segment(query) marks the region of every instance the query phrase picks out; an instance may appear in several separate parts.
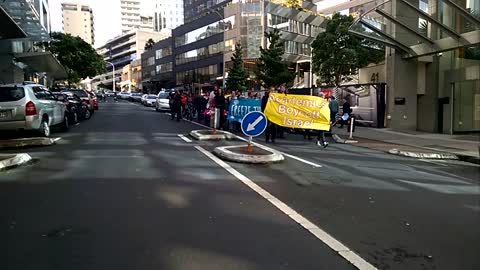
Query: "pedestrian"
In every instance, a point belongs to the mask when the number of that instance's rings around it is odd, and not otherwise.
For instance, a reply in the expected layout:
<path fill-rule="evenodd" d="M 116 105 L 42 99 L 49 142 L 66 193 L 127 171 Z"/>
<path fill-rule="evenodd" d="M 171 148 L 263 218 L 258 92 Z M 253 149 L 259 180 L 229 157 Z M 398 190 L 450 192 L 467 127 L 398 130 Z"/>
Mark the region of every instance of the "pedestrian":
<path fill-rule="evenodd" d="M 277 136 L 279 138 L 284 139 L 284 127 L 278 126 L 277 128 L 276 126 Z M 287 91 L 286 86 L 285 84 L 281 84 L 279 88 L 279 89 L 278 93 L 282 94 L 287 95 Z"/>
<path fill-rule="evenodd" d="M 329 100 L 330 116 L 331 127 L 336 125 L 336 115 L 338 114 L 339 106 L 338 102 L 335 98 L 334 96 L 331 96 Z"/>
<path fill-rule="evenodd" d="M 173 121 L 176 115 L 177 121 L 178 122 L 181 120 L 182 116 L 182 111 L 181 113 L 182 107 L 182 98 L 180 93 L 176 91 L 173 97 L 172 108 L 172 113 L 171 118 Z"/>
<path fill-rule="evenodd" d="M 277 131 L 276 125 L 272 122 L 268 120 L 268 116 L 267 118 L 267 127 L 265 131 L 266 141 L 267 144 L 270 140 L 272 143 L 276 143 L 275 142 Z M 267 91 L 266 89 L 264 96 L 262 97 L 261 104 L 261 110 L 263 114 L 265 110 L 268 102 L 270 92 L 275 90 L 275 88 L 274 87 L 270 87 Z"/>
<path fill-rule="evenodd" d="M 217 89 L 217 91 L 215 94 L 214 100 L 215 102 L 215 108 L 218 109 L 219 117 L 218 115 L 219 121 L 219 128 L 223 129 L 224 127 L 225 118 L 224 115 L 226 104 L 225 96 L 223 95 L 222 90 L 223 89 Z"/>
<path fill-rule="evenodd" d="M 344 98 L 344 102 L 342 106 L 342 114 L 343 112 L 342 118 L 340 122 L 340 128 L 343 128 L 344 124 L 347 123 L 351 116 L 352 111 L 351 106 L 349 102 L 349 96 L 348 96 Z"/>
<path fill-rule="evenodd" d="M 327 143 L 325 136 L 325 131 L 323 130 L 318 130 L 317 133 L 317 143 L 315 143 L 319 146 L 323 146 L 325 149 L 328 145 L 328 141 Z M 325 94 L 323 92 L 319 92 L 319 97 L 323 99 L 325 98 Z"/>

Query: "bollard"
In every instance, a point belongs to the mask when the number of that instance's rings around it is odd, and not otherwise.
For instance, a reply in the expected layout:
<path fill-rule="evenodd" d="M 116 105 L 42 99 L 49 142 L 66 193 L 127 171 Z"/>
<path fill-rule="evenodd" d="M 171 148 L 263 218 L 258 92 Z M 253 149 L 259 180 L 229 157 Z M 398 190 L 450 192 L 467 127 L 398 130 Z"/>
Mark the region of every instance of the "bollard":
<path fill-rule="evenodd" d="M 352 117 L 350 120 L 350 130 L 349 139 L 353 139 L 353 135 L 354 121 L 355 119 Z"/>
<path fill-rule="evenodd" d="M 246 151 L 250 153 L 254 152 L 253 151 L 252 138 L 250 135 L 249 138 Z"/>

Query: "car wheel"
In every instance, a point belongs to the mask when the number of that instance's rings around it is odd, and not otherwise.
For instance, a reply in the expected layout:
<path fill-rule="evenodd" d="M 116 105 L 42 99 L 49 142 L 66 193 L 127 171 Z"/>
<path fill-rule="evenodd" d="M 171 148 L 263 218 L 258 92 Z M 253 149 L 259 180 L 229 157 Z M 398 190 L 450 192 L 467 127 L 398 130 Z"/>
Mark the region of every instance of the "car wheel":
<path fill-rule="evenodd" d="M 85 113 L 84 119 L 85 118 L 87 120 L 91 118 L 91 115 L 90 110 L 86 110 Z"/>
<path fill-rule="evenodd" d="M 62 131 L 67 131 L 69 128 L 69 122 L 68 117 L 66 112 L 65 114 L 64 119 L 62 123 L 61 124 Z"/>
<path fill-rule="evenodd" d="M 41 123 L 39 128 L 39 132 L 42 137 L 49 137 L 50 135 L 50 128 L 48 124 L 48 120 L 45 118 L 44 118 Z"/>

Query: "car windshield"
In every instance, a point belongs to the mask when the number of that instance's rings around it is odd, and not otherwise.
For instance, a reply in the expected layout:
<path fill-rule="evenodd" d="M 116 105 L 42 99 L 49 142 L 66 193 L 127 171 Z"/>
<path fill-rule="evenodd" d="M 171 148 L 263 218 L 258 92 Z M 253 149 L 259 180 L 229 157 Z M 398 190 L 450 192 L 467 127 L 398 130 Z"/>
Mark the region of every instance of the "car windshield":
<path fill-rule="evenodd" d="M 168 99 L 168 95 L 169 97 L 168 93 L 160 93 L 158 97 L 161 99 Z"/>
<path fill-rule="evenodd" d="M 0 102 L 18 101 L 19 100 L 25 97 L 25 92 L 23 88 L 19 87 L 0 87 Z"/>
<path fill-rule="evenodd" d="M 133 93 L 132 96 L 140 96 L 143 94 L 139 93 Z"/>
<path fill-rule="evenodd" d="M 150 95 L 146 98 L 149 99 L 156 99 L 156 96 L 154 95 Z"/>

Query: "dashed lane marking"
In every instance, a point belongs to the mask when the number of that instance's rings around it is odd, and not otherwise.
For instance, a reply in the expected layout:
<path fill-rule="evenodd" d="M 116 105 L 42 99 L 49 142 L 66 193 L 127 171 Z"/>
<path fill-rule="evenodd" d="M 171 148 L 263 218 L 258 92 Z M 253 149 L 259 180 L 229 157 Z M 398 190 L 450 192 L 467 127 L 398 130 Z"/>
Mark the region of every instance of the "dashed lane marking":
<path fill-rule="evenodd" d="M 193 141 L 182 134 L 178 134 L 179 137 L 183 140 L 188 143 L 190 143 Z"/>
<path fill-rule="evenodd" d="M 332 249 L 339 255 L 356 267 L 361 270 L 372 270 L 377 269 L 342 243 L 298 213 L 293 209 L 275 197 L 264 189 L 223 161 L 218 158 L 211 153 L 200 146 L 195 146 L 195 148 L 231 174 L 243 183 L 265 199 L 301 226 L 307 230 L 318 239 L 320 240 Z"/>

